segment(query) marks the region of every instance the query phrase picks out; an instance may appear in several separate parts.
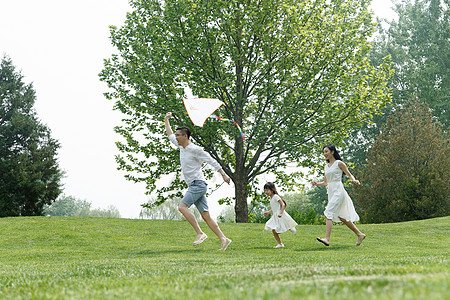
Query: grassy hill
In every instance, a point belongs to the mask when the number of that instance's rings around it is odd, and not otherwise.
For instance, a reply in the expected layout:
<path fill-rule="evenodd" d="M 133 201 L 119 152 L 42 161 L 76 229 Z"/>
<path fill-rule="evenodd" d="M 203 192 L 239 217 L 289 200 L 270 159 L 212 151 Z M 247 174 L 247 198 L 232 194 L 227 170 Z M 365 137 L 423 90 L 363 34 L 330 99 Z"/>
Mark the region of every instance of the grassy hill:
<path fill-rule="evenodd" d="M 264 224 L 221 224 L 222 231 L 234 241 L 226 252 L 217 251 L 221 244 L 204 223 L 200 224 L 209 237 L 201 246 L 192 247 L 195 234 L 186 221 L 161 221 L 117 219 L 52 217 L 34 217 L 30 218 L 0 218 L 0 299 L 320 299 L 326 297 L 340 299 L 444 299 L 449 293 L 449 240 L 450 217 L 402 223 L 373 225 L 365 224 L 357 226 L 368 236 L 360 247 L 355 247 L 356 236 L 344 226 L 333 226 L 331 246 L 327 248 L 315 240 L 316 236 L 324 236 L 325 226 L 298 226 L 298 235 L 280 234 L 286 249 L 272 249 L 276 243 L 271 233 L 263 230 Z"/>

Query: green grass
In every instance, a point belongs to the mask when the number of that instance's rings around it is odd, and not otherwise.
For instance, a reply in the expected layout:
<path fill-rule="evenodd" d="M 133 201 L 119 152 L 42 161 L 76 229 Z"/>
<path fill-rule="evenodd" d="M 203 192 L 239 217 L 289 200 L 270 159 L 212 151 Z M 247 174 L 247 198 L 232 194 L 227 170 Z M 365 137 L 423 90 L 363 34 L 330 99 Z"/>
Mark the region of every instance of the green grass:
<path fill-rule="evenodd" d="M 234 241 L 226 252 L 216 251 L 221 244 L 203 222 L 202 227 L 209 237 L 201 246 L 193 247 L 194 231 L 186 221 L 160 221 L 115 219 L 48 217 L 0 218 L 0 299 L 255 299 L 318 299 L 322 297 L 341 299 L 444 299 L 449 293 L 449 231 L 450 217 L 402 223 L 373 225 L 369 224 L 357 225 L 368 236 L 360 247 L 355 247 L 356 237 L 344 226 L 333 226 L 331 246 L 326 247 L 314 240 L 318 236 L 324 236 L 325 226 L 298 226 L 298 235 L 280 234 L 286 249 L 271 249 L 276 243 L 271 233 L 263 230 L 265 224 L 220 224 L 222 230 Z"/>

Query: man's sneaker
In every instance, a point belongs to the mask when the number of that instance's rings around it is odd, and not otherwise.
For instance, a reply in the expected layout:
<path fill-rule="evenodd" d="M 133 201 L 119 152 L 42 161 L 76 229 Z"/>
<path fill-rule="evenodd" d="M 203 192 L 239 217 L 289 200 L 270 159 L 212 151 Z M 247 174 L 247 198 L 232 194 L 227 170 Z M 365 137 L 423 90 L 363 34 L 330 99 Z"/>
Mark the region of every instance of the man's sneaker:
<path fill-rule="evenodd" d="M 230 244 L 231 244 L 232 240 L 227 238 L 226 238 L 224 242 L 221 242 L 221 249 L 218 250 L 222 251 L 225 251 Z"/>
<path fill-rule="evenodd" d="M 284 248 L 284 244 L 279 244 L 273 247 L 274 248 Z"/>
<path fill-rule="evenodd" d="M 200 244 L 205 240 L 206 240 L 207 236 L 205 233 L 200 234 L 202 235 L 197 236 L 196 240 L 193 242 L 193 246 L 196 246 Z"/>

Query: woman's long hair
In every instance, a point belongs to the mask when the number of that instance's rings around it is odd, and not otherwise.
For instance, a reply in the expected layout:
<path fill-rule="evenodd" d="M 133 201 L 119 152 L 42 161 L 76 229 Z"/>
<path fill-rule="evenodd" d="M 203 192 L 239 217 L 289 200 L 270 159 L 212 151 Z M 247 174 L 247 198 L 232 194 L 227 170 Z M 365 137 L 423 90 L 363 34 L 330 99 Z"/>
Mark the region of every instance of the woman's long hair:
<path fill-rule="evenodd" d="M 337 160 L 343 161 L 342 160 L 342 159 L 339 154 L 336 148 L 333 144 L 329 144 L 325 146 L 324 146 L 322 150 L 326 148 L 328 148 L 332 153 L 334 150 L 333 157 Z M 342 171 L 343 175 L 344 177 L 345 175 L 344 171 L 343 173 Z M 329 162 L 328 158 L 326 161 L 329 163 Z"/>
<path fill-rule="evenodd" d="M 268 182 L 264 185 L 264 189 L 266 189 L 271 190 L 274 194 L 278 195 L 283 202 L 284 202 L 286 208 L 287 204 L 284 199 L 282 199 L 280 195 L 278 193 L 274 184 L 275 183 L 269 182 Z"/>

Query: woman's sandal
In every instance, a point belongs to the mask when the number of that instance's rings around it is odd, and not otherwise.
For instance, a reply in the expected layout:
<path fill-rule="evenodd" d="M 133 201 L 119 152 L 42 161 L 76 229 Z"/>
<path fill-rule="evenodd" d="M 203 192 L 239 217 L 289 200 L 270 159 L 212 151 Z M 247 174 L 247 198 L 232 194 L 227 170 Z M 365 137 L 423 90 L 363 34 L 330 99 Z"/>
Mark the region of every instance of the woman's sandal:
<path fill-rule="evenodd" d="M 329 246 L 330 245 L 329 242 L 328 242 L 324 239 L 319 238 L 321 237 L 317 237 L 317 241 L 321 242 L 322 243 L 326 246 Z"/>

